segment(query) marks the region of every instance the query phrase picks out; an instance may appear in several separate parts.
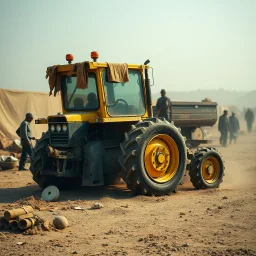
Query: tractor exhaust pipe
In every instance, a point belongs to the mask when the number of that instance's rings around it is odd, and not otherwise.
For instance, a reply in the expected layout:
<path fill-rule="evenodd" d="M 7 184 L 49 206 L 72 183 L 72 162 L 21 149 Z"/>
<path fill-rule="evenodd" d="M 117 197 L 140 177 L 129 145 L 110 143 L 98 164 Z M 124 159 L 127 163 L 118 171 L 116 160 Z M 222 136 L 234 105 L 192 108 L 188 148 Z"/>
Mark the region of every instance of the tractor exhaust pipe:
<path fill-rule="evenodd" d="M 152 102 L 151 89 L 150 84 L 150 80 L 148 74 L 148 69 L 145 69 L 145 84 L 146 88 L 147 102 L 149 112 L 149 116 L 152 117 L 153 117 Z M 150 62 L 150 60 L 149 59 L 144 62 L 144 65 L 148 65 Z"/>

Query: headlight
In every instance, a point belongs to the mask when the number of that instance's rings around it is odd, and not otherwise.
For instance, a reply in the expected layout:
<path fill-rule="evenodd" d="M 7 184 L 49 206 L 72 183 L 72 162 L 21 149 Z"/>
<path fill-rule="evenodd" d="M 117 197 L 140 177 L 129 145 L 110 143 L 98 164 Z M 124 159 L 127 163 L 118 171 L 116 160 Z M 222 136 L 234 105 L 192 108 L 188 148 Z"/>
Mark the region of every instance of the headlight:
<path fill-rule="evenodd" d="M 61 125 L 58 124 L 56 127 L 57 132 L 60 132 L 61 130 Z"/>
<path fill-rule="evenodd" d="M 63 124 L 65 125 L 62 125 L 62 131 L 65 132 L 66 132 L 68 128 L 67 125 Z"/>
<path fill-rule="evenodd" d="M 53 125 L 50 126 L 50 131 L 53 132 L 55 131 L 55 126 Z"/>

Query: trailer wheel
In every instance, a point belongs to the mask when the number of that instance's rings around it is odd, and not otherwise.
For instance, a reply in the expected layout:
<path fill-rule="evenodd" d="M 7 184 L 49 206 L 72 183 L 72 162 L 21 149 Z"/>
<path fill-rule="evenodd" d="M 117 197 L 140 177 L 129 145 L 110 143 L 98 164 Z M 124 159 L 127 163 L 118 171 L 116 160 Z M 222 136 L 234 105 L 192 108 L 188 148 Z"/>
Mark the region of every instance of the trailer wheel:
<path fill-rule="evenodd" d="M 220 153 L 214 148 L 201 148 L 196 151 L 193 156 L 191 160 L 189 172 L 191 182 L 196 189 L 217 188 L 223 180 L 224 172 L 224 165 L 222 157 Z"/>

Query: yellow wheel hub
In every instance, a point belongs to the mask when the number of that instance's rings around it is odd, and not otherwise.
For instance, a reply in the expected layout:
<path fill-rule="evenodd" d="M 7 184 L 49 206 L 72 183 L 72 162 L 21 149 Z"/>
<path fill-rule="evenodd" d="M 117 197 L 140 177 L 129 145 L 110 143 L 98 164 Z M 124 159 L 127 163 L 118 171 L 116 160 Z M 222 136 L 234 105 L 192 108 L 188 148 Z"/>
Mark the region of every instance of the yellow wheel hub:
<path fill-rule="evenodd" d="M 145 161 L 145 166 L 147 174 L 155 181 L 161 183 L 167 182 L 167 181 L 171 180 L 177 171 L 179 164 L 179 151 L 176 143 L 170 136 L 163 134 L 159 134 L 151 139 L 146 147 L 144 155 Z"/>
<path fill-rule="evenodd" d="M 202 167 L 202 175 L 204 180 L 208 183 L 213 183 L 219 178 L 220 172 L 220 165 L 218 159 L 217 159 L 214 157 L 209 157 L 203 162 Z"/>

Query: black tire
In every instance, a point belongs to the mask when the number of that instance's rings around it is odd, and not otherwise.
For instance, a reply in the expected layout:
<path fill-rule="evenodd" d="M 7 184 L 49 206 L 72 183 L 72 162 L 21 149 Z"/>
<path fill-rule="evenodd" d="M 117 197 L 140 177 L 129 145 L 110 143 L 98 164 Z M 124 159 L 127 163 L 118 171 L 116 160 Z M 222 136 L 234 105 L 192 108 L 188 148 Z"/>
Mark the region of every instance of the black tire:
<path fill-rule="evenodd" d="M 174 126 L 174 124 L 169 122 L 163 118 L 150 118 L 139 122 L 135 125 L 132 125 L 131 130 L 127 133 L 125 133 L 125 141 L 120 146 L 123 154 L 120 158 L 119 161 L 122 167 L 121 176 L 126 183 L 128 188 L 137 194 L 140 194 L 154 196 L 168 195 L 173 192 L 177 192 L 177 187 L 181 182 L 186 171 L 187 159 L 187 149 L 185 143 L 185 139 L 180 133 L 178 128 Z M 166 182 L 157 182 L 148 175 L 144 161 L 144 156 L 145 150 L 149 142 L 156 136 L 161 134 L 168 135 L 176 144 L 178 151 L 179 158 L 177 170 L 172 178 Z"/>
<path fill-rule="evenodd" d="M 218 188 L 220 184 L 223 180 L 224 173 L 224 169 L 225 169 L 223 160 L 221 154 L 215 149 L 217 148 L 201 148 L 196 151 L 193 156 L 189 167 L 189 171 L 190 179 L 193 185 L 196 189 L 217 188 Z M 209 176 L 207 180 L 203 173 L 204 171 L 204 165 L 205 161 L 210 160 L 208 159 L 212 159 L 214 167 L 213 171 L 213 174 L 209 173 Z"/>
<path fill-rule="evenodd" d="M 33 176 L 33 180 L 38 184 L 40 188 L 44 188 L 51 185 L 57 186 L 58 188 L 63 190 L 66 189 L 70 189 L 79 188 L 81 185 L 81 178 L 65 177 L 57 177 L 50 175 L 42 175 L 43 170 L 45 166 L 49 160 L 49 158 L 46 151 L 46 148 L 49 144 L 49 135 L 48 133 L 44 133 L 41 138 L 42 139 L 38 140 L 34 148 L 34 151 L 31 159 L 31 163 L 30 170 Z"/>
<path fill-rule="evenodd" d="M 47 133 L 43 133 L 41 138 L 37 142 L 34 148 L 33 153 L 31 159 L 31 163 L 30 170 L 33 176 L 33 180 L 38 184 L 40 188 L 42 188 L 46 187 L 49 183 L 50 182 L 51 183 L 50 179 L 46 179 L 48 178 L 41 175 L 43 170 L 44 162 L 47 161 L 48 156 L 47 155 L 46 148 L 49 144 L 49 136 L 48 131 Z"/>

